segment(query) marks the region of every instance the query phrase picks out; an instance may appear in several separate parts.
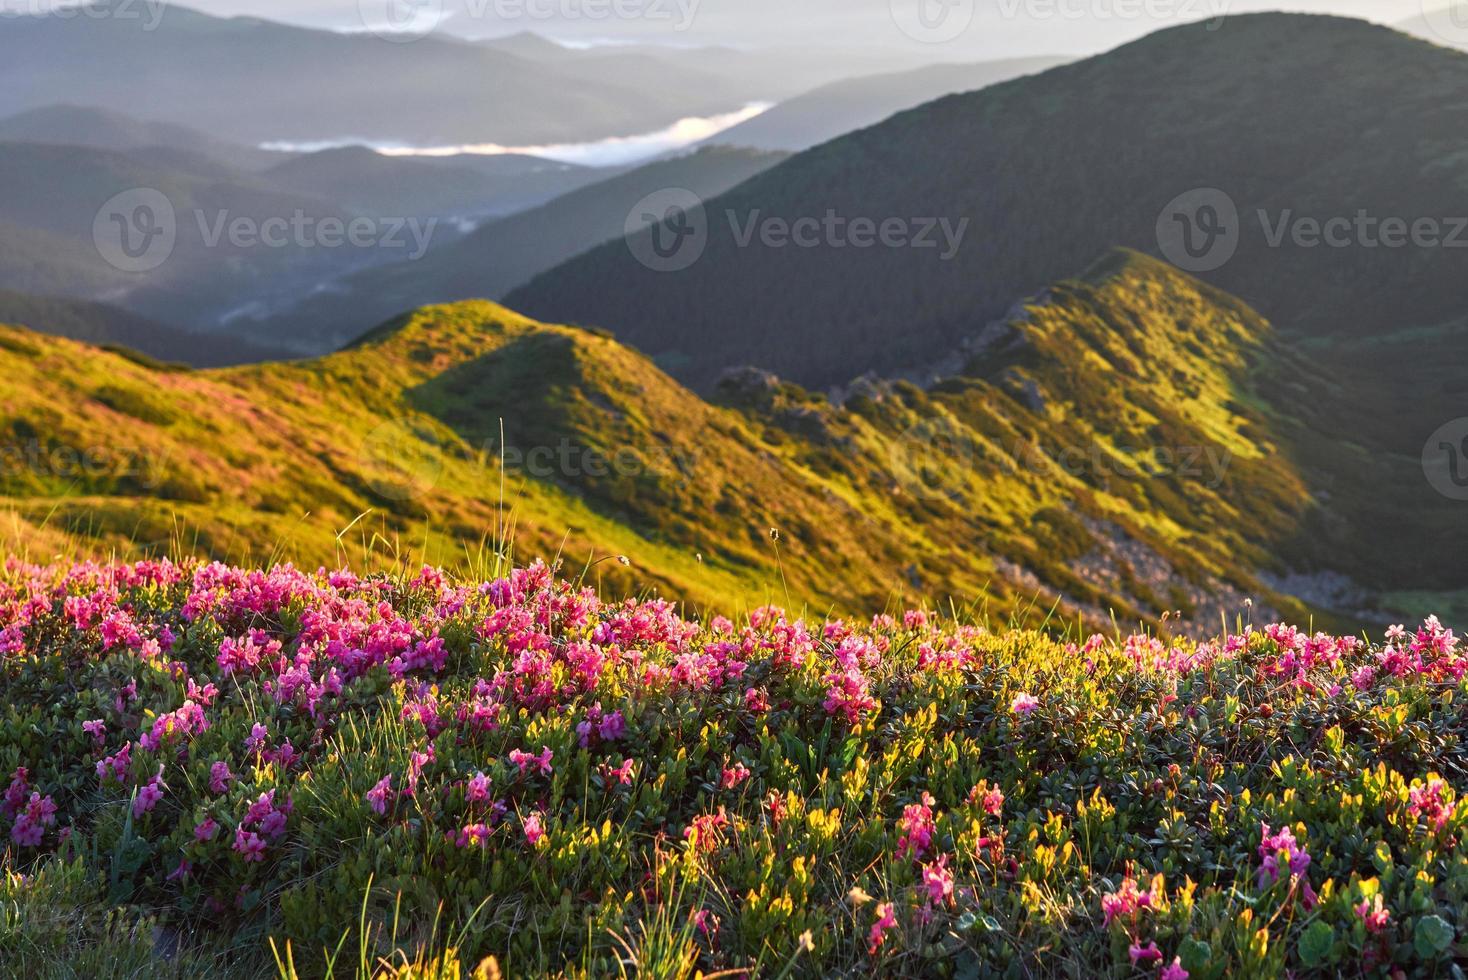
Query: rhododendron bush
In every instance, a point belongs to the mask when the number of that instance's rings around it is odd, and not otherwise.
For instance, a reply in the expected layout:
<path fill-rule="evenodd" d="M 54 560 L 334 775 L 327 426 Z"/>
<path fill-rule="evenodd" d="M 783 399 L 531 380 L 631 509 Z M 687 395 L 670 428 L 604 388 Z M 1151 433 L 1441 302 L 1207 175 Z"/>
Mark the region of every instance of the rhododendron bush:
<path fill-rule="evenodd" d="M 859 621 L 803 619 L 775 608 L 695 623 L 661 600 L 608 602 L 536 565 L 487 582 L 455 582 L 430 569 L 402 578 L 160 562 L 42 567 L 11 561 L 0 578 L 0 762 L 8 779 L 0 810 L 11 896 L 64 868 L 92 883 L 108 903 L 150 913 L 166 932 L 199 945 L 238 936 L 288 955 L 302 976 L 324 973 L 332 949 L 417 959 L 439 937 L 438 966 L 495 960 L 510 975 L 747 971 L 751 974 L 1094 975 L 1200 978 L 1285 972 L 1448 975 L 1461 955 L 1468 871 L 1463 654 L 1454 635 L 1435 620 L 1370 641 L 1247 624 L 1208 642 L 1141 635 L 1074 642 L 956 622 L 926 611 Z M 0 935 L 0 958 L 42 956 Z"/>

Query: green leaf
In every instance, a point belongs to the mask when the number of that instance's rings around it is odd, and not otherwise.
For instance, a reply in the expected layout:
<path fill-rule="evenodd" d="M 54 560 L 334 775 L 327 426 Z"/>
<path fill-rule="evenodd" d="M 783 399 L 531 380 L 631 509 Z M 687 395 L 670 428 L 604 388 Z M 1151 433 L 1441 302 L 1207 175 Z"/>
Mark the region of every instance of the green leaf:
<path fill-rule="evenodd" d="M 1182 967 L 1191 973 L 1197 973 L 1205 971 L 1212 961 L 1213 951 L 1208 943 L 1194 938 L 1188 938 L 1181 943 L 1178 949 L 1178 954 Z"/>
<path fill-rule="evenodd" d="M 1454 927 L 1438 915 L 1430 915 L 1417 920 L 1414 930 L 1414 949 L 1423 959 L 1431 959 L 1445 951 L 1452 945 L 1455 937 Z"/>
<path fill-rule="evenodd" d="M 1372 857 L 1375 866 L 1380 874 L 1386 874 L 1393 868 L 1392 854 L 1389 845 L 1383 841 L 1379 841 L 1375 846 Z"/>
<path fill-rule="evenodd" d="M 1330 957 L 1335 941 L 1334 929 L 1327 923 L 1321 920 L 1316 920 L 1305 931 L 1300 939 L 1298 949 L 1301 960 L 1307 967 L 1315 967 L 1321 965 Z"/>

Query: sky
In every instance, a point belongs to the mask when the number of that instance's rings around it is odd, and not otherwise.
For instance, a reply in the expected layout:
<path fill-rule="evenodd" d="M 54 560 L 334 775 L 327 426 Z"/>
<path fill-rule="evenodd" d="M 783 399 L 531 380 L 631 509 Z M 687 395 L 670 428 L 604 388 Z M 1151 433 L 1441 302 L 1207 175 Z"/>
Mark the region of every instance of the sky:
<path fill-rule="evenodd" d="M 570 44 L 647 43 L 688 47 L 715 44 L 749 47 L 809 45 L 882 50 L 907 56 L 944 60 L 1047 53 L 1086 54 L 1104 50 L 1162 27 L 1230 14 L 1275 9 L 1338 14 L 1394 23 L 1422 13 L 1423 4 L 1436 8 L 1457 2 L 1468 12 L 1468 0 L 187 0 L 184 5 L 218 15 L 247 15 L 336 30 L 435 29 L 470 38 L 497 36 L 529 30 Z M 162 0 L 131 0 L 141 5 Z"/>

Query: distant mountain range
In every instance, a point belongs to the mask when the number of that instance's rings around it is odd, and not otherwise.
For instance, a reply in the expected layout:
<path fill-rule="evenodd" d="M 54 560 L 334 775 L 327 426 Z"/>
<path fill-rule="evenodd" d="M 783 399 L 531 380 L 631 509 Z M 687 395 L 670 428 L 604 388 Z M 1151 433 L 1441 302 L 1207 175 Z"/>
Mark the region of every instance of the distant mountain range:
<path fill-rule="evenodd" d="M 342 344 L 364 332 L 363 327 L 426 304 L 476 298 L 495 299 L 568 258 L 623 235 L 633 207 L 646 196 L 669 187 L 679 187 L 704 196 L 715 196 L 783 160 L 786 154 L 728 147 L 711 147 L 689 154 L 652 163 L 566 194 L 543 205 L 488 224 L 461 239 L 434 250 L 417 261 L 396 263 L 354 275 L 251 328 L 252 333 L 315 352 Z"/>
<path fill-rule="evenodd" d="M 416 156 L 406 157 L 387 156 L 363 146 L 326 150 L 289 159 L 264 172 L 263 177 L 276 186 L 323 199 L 334 200 L 359 213 L 383 216 L 460 216 L 484 219 L 523 210 L 607 177 L 616 170 L 586 167 L 521 155 L 475 157 L 468 154 L 445 157 Z"/>
<path fill-rule="evenodd" d="M 704 142 L 778 150 L 801 151 L 881 121 L 898 112 L 950 94 L 981 89 L 1000 82 L 1045 70 L 1069 60 L 1057 57 L 1037 57 L 967 64 L 939 65 L 898 73 L 859 77 L 835 82 L 782 102 L 754 118 L 730 128 Z"/>
<path fill-rule="evenodd" d="M 144 120 L 119 112 L 87 105 L 47 103 L 25 110 L 11 117 L 0 119 L 0 142 L 26 142 L 71 145 L 129 152 L 169 151 L 181 158 L 190 154 L 209 160 L 215 165 L 237 170 L 255 170 L 280 164 L 287 156 L 213 138 L 205 133 L 182 125 Z"/>
<path fill-rule="evenodd" d="M 576 142 L 654 132 L 687 117 L 707 117 L 736 110 L 752 99 L 784 97 L 847 73 L 828 63 L 815 72 L 788 69 L 800 64 L 793 56 L 780 61 L 788 70 L 773 71 L 768 60 L 731 51 L 655 53 L 643 50 L 616 49 L 551 55 L 548 43 L 468 43 L 437 35 L 402 44 L 372 36 L 305 29 L 253 18 L 217 18 L 168 3 L 156 18 L 130 0 L 94 0 L 92 6 L 120 8 L 108 15 L 77 17 L 54 12 L 7 18 L 0 39 L 0 117 L 58 101 L 84 104 L 189 126 L 235 142 L 354 140 L 437 146 L 494 143 L 511 147 Z"/>
<path fill-rule="evenodd" d="M 270 294 L 309 289 L 325 278 L 384 257 L 381 250 L 368 247 L 314 248 L 299 244 L 286 224 L 278 247 L 227 233 L 238 221 L 260 229 L 266 221 L 291 222 L 298 214 L 312 225 L 329 219 L 344 225 L 354 213 L 332 202 L 280 190 L 255 175 L 231 171 L 202 173 L 149 162 L 122 151 L 33 143 L 0 143 L 0 177 L 9 191 L 0 200 L 0 223 L 16 231 L 4 235 L 5 248 L 0 253 L 0 288 L 119 305 L 139 315 L 181 327 L 207 328 L 216 325 L 232 308 Z M 141 233 L 166 223 L 175 234 L 171 245 L 161 238 L 158 266 L 137 272 L 120 260 L 123 234 L 136 246 L 148 241 Z M 125 219 L 133 216 L 132 198 L 141 193 L 149 195 L 150 227 L 120 232 L 104 213 L 110 202 L 123 202 Z"/>
<path fill-rule="evenodd" d="M 196 351 L 254 350 L 248 338 L 230 339 L 242 311 L 268 312 L 300 301 L 325 283 L 365 266 L 391 262 L 417 251 L 407 226 L 430 232 L 428 246 L 446 244 L 479 224 L 541 203 L 621 171 L 578 166 L 522 155 L 399 158 L 356 147 L 301 154 L 267 153 L 220 141 L 185 126 L 152 123 L 107 110 L 58 104 L 0 120 L 0 169 L 12 190 L 0 203 L 0 288 L 35 296 L 105 303 L 182 331 L 221 333 Z M 139 190 L 160 192 L 171 204 L 179 238 L 164 263 L 143 273 L 127 272 L 106 261 L 95 238 L 99 210 L 114 197 Z M 314 248 L 312 240 L 284 242 L 283 247 L 232 248 L 220 222 L 292 220 L 298 212 L 313 222 L 367 218 L 385 234 L 401 223 L 401 249 L 364 247 Z M 366 320 L 344 334 L 359 333 L 376 320 Z M 198 364 L 219 363 L 211 355 Z"/>
<path fill-rule="evenodd" d="M 628 555 L 632 567 L 596 566 L 614 588 L 662 587 L 706 609 L 762 600 L 787 587 L 798 602 L 844 609 L 898 595 L 992 597 L 991 615 L 1043 616 L 1056 601 L 1062 614 L 1092 621 L 1149 619 L 1173 610 L 1206 625 L 1254 596 L 1260 615 L 1312 611 L 1275 583 L 1304 547 L 1333 547 L 1345 562 L 1371 554 L 1379 527 L 1314 518 L 1322 507 L 1295 455 L 1301 441 L 1345 461 L 1351 453 L 1313 425 L 1346 402 L 1322 375 L 1277 343 L 1270 326 L 1240 302 L 1137 253 L 1113 252 L 1078 279 L 1062 281 L 966 349 L 967 362 L 928 392 L 906 383 L 862 382 L 841 406 L 755 371 L 729 379 L 707 403 L 634 352 L 597 333 L 538 324 L 483 301 L 427 308 L 383 327 L 346 351 L 314 361 L 179 374 L 27 331 L 0 331 L 0 390 L 14 438 L 42 431 L 51 449 L 105 445 L 136 466 L 59 474 L 47 461 L 4 471 L 1 488 L 35 548 L 68 533 L 129 551 L 178 539 L 218 557 L 275 554 L 314 563 L 338 560 L 341 528 L 369 513 L 360 533 L 427 543 L 431 554 L 452 555 L 516 531 L 516 557 L 559 554 L 578 568 L 598 556 Z M 1378 614 L 1311 604 L 1326 622 Z M 1361 467 L 1356 490 L 1370 496 L 1377 472 Z M 779 528 L 784 585 L 767 534 Z"/>

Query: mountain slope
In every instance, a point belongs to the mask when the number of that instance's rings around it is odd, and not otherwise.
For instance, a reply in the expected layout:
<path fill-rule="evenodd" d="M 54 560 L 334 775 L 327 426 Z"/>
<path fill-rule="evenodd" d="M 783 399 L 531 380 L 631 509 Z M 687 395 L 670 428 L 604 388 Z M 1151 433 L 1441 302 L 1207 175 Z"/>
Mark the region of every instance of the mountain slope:
<path fill-rule="evenodd" d="M 178 169 L 121 151 L 32 143 L 0 143 L 0 181 L 7 189 L 0 206 L 0 289 L 112 304 L 166 324 L 203 329 L 217 326 L 242 305 L 307 295 L 322 282 L 369 265 L 408 256 L 418 245 L 406 223 L 393 236 L 389 222 L 371 224 L 372 235 L 355 242 L 344 233 L 353 213 L 332 202 L 279 189 L 258 175 L 229 170 Z M 170 227 L 175 233 L 170 250 L 167 238 L 146 239 L 129 229 L 128 239 L 134 246 L 157 240 L 161 247 L 156 267 L 130 272 L 123 261 L 121 231 L 107 220 L 105 207 L 124 207 L 123 220 L 135 215 L 134 205 L 145 198 L 157 228 Z M 326 236 L 327 221 L 342 229 L 334 240 Z M 428 232 L 428 219 L 416 219 L 419 231 Z M 445 239 L 453 230 L 433 227 Z"/>
<path fill-rule="evenodd" d="M 1410 220 L 1464 213 L 1468 188 L 1460 162 L 1468 151 L 1468 57 L 1362 22 L 1330 17 L 1271 14 L 1231 17 L 1216 30 L 1197 24 L 1160 32 L 1105 55 L 965 95 L 951 96 L 806 152 L 708 204 L 709 245 L 693 267 L 672 275 L 641 267 L 624 245 L 612 244 L 569 262 L 506 298 L 532 315 L 602 325 L 703 387 L 727 365 L 751 361 L 811 385 L 830 385 L 874 367 L 921 366 L 1028 294 L 1117 243 L 1160 255 L 1157 223 L 1175 197 L 1202 187 L 1229 193 L 1243 219 L 1239 247 L 1231 262 L 1204 277 L 1244 299 L 1289 330 L 1317 336 L 1367 335 L 1402 324 L 1433 325 L 1462 309 L 1457 250 L 1270 246 L 1266 234 L 1282 217 L 1351 218 L 1360 211 Z M 841 219 L 906 220 L 917 236 L 926 218 L 968 223 L 956 253 L 947 262 L 941 237 L 933 248 L 770 247 L 758 233 L 744 246 L 738 236 L 752 222 L 821 220 L 831 212 Z"/>
<path fill-rule="evenodd" d="M 911 71 L 845 80 L 830 84 L 780 103 L 756 117 L 726 130 L 705 142 L 777 150 L 801 151 L 877 123 L 890 116 L 948 94 L 970 91 L 1056 66 L 1068 59 L 1053 57 L 1035 57 L 968 64 L 938 65 Z"/>
<path fill-rule="evenodd" d="M 350 138 L 435 146 L 494 142 L 513 146 L 577 141 L 655 131 L 683 118 L 730 111 L 740 104 L 725 92 L 669 84 L 667 77 L 626 84 L 610 72 L 587 84 L 584 74 L 559 75 L 554 66 L 435 35 L 405 44 L 370 36 L 303 29 L 254 18 L 220 19 L 174 5 L 140 5 L 127 0 L 100 0 L 94 5 L 118 9 L 81 18 L 64 12 L 7 18 L 0 40 L 0 116 L 56 102 L 84 103 L 131 114 L 145 109 L 149 117 L 199 128 L 219 138 L 249 143 Z"/>
<path fill-rule="evenodd" d="M 0 323 L 16 324 L 36 331 L 100 346 L 127 348 L 163 361 L 184 363 L 198 367 L 219 366 L 277 359 L 285 356 L 282 350 L 253 345 L 247 341 L 226 335 L 193 333 L 148 320 L 120 309 L 102 304 L 35 296 L 0 289 Z"/>
<path fill-rule="evenodd" d="M 658 161 L 568 193 L 548 203 L 486 225 L 460 240 L 437 248 L 415 261 L 397 263 L 346 279 L 297 307 L 259 326 L 259 333 L 318 351 L 337 346 L 361 333 L 362 327 L 421 305 L 478 297 L 496 299 L 545 270 L 600 243 L 621 237 L 634 204 L 648 195 L 668 187 L 681 187 L 711 197 L 780 162 L 784 154 L 721 147 L 713 147 L 668 160 Z"/>
<path fill-rule="evenodd" d="M 80 451 L 99 438 L 147 465 L 124 477 L 13 470 L 3 491 L 35 540 L 64 529 L 115 548 L 173 540 L 175 520 L 205 553 L 241 558 L 281 548 L 299 562 L 333 562 L 342 546 L 336 534 L 366 512 L 371 533 L 420 545 L 440 560 L 504 531 L 500 500 L 513 510 L 520 557 L 562 554 L 575 566 L 592 556 L 629 555 L 633 567 L 597 565 L 623 587 L 659 586 L 700 604 L 769 598 L 774 587 L 819 607 L 882 603 L 892 594 L 987 602 L 999 614 L 1051 608 L 1092 621 L 1150 619 L 1172 610 L 1205 625 L 1256 596 L 1260 612 L 1309 612 L 1275 582 L 1295 571 L 1360 572 L 1376 545 L 1311 487 L 1296 446 L 1344 458 L 1349 446 L 1327 446 L 1306 409 L 1339 415 L 1330 384 L 1278 345 L 1268 324 L 1241 303 L 1152 260 L 1121 251 L 1021 308 L 1013 319 L 973 339 L 946 379 L 928 392 L 906 383 L 858 382 L 841 406 L 755 371 L 729 380 L 713 404 L 697 397 L 638 354 L 597 333 L 539 324 L 484 302 L 427 308 L 375 331 L 352 348 L 316 361 L 165 375 L 117 357 L 20 332 L 6 333 L 0 359 L 13 436 Z M 1378 562 L 1378 590 L 1441 588 L 1453 583 Z M 1337 610 L 1342 621 L 1372 616 L 1355 605 Z M 1377 473 L 1362 472 L 1367 497 Z"/>
<path fill-rule="evenodd" d="M 393 157 L 359 146 L 319 151 L 283 161 L 262 175 L 274 185 L 300 194 L 333 200 L 359 213 L 382 216 L 497 216 L 535 206 L 578 187 L 604 179 L 609 174 L 595 169 L 541 159 L 532 165 L 527 158 L 517 156 L 515 164 L 504 166 L 505 174 L 494 174 L 462 155 L 450 157 Z"/>
<path fill-rule="evenodd" d="M 280 163 L 288 155 L 260 150 L 250 146 L 218 140 L 190 127 L 139 119 L 119 112 L 75 104 L 51 104 L 28 110 L 0 120 L 0 142 L 31 142 L 83 146 L 109 150 L 157 152 L 165 150 L 197 155 L 232 168 L 253 170 Z"/>
<path fill-rule="evenodd" d="M 1409 34 L 1438 45 L 1461 49 L 1468 49 L 1468 18 L 1451 3 L 1442 6 L 1423 3 L 1423 12 L 1394 25 L 1397 30 Z"/>

